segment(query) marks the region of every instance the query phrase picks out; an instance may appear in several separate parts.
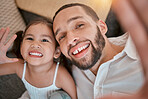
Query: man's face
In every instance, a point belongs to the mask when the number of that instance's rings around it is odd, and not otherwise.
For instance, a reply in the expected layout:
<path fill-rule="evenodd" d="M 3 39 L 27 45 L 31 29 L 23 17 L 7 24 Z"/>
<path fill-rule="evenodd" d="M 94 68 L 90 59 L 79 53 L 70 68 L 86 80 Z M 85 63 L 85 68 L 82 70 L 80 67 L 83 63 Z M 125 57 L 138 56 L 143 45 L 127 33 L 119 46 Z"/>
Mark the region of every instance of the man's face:
<path fill-rule="evenodd" d="M 53 28 L 55 35 L 56 39 L 58 42 L 60 46 L 62 53 L 75 65 L 79 68 L 82 69 L 89 69 L 96 64 L 97 61 L 99 60 L 102 53 L 102 51 L 105 45 L 105 41 L 102 35 L 98 26 L 94 20 L 88 15 L 86 13 L 82 8 L 78 6 L 74 6 L 74 7 L 67 8 L 59 12 L 55 18 L 54 22 L 53 23 Z"/>

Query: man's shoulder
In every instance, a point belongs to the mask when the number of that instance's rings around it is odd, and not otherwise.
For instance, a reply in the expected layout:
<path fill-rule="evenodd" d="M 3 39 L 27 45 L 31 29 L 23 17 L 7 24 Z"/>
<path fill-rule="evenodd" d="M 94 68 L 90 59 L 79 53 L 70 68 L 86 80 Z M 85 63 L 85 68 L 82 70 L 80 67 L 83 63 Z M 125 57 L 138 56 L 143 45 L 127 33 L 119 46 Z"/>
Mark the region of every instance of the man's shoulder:
<path fill-rule="evenodd" d="M 129 36 L 129 33 L 127 32 L 122 35 L 117 37 L 111 37 L 107 39 L 113 44 L 121 46 L 125 46 L 126 43 Z"/>

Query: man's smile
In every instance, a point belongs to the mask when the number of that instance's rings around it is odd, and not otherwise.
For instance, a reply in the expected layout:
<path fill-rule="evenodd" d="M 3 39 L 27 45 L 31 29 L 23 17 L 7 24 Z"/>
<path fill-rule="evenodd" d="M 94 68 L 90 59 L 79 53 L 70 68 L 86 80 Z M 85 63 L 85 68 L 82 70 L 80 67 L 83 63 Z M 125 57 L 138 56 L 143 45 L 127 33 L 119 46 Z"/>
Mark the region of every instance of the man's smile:
<path fill-rule="evenodd" d="M 90 43 L 86 42 L 88 43 L 84 42 L 86 43 L 80 43 L 70 49 L 70 55 L 74 56 L 76 58 L 81 58 L 87 53 L 88 49 L 88 48 L 90 45 Z"/>

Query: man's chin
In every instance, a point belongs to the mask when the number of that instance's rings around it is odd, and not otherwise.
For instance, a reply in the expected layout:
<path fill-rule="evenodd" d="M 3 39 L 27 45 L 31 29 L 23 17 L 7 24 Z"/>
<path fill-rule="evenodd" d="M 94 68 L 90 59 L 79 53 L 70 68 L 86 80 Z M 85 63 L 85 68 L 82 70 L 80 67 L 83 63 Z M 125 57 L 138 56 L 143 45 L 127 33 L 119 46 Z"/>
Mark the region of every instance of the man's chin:
<path fill-rule="evenodd" d="M 72 62 L 74 61 L 71 62 L 77 67 L 82 70 L 87 70 L 93 67 L 93 65 L 87 64 L 86 63 L 84 64 L 76 62 Z"/>
<path fill-rule="evenodd" d="M 85 66 L 80 66 L 74 65 L 77 67 L 82 70 L 87 70 L 91 68 L 93 67 L 91 66 L 83 67 Z"/>

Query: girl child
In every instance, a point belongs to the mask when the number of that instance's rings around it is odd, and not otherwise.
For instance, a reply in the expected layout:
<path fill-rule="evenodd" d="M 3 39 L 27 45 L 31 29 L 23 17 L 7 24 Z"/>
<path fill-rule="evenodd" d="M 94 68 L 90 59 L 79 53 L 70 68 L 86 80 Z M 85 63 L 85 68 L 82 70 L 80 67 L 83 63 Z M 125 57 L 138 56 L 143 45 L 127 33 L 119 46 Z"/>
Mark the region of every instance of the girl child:
<path fill-rule="evenodd" d="M 0 75 L 3 75 L 15 73 L 21 78 L 28 92 L 31 99 L 47 99 L 50 94 L 54 91 L 62 89 L 65 91 L 70 95 L 72 99 L 76 99 L 77 98 L 75 84 L 71 76 L 65 68 L 59 62 L 55 62 L 54 59 L 58 59 L 59 58 L 61 53 L 59 47 L 57 47 L 57 44 L 52 31 L 52 25 L 48 20 L 44 19 L 38 19 L 29 24 L 26 28 L 22 36 L 22 41 L 20 47 L 20 52 L 22 56 L 23 59 L 19 59 L 17 62 L 2 64 L 0 64 Z"/>

